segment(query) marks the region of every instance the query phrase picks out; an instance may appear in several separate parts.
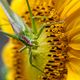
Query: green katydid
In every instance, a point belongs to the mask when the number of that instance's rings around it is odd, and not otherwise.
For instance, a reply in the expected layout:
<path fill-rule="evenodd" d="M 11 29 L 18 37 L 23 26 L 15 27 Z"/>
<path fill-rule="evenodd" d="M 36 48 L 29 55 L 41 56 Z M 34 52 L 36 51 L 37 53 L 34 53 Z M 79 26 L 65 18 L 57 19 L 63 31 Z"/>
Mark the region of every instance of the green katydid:
<path fill-rule="evenodd" d="M 10 9 L 8 4 L 6 0 L 0 0 L 0 3 L 2 7 L 8 18 L 9 22 L 11 25 L 15 33 L 14 35 L 6 33 L 7 32 L 1 32 L 4 34 L 11 37 L 16 39 L 22 42 L 22 44 L 23 42 L 25 46 L 19 50 L 20 52 L 27 48 L 29 49 L 30 58 L 29 59 L 31 65 L 40 71 L 42 72 L 44 72 L 32 63 L 32 56 L 33 58 L 32 53 L 32 48 L 36 47 L 37 48 L 38 47 L 37 40 L 40 36 L 44 29 L 46 25 L 60 23 L 64 23 L 60 21 L 61 22 L 47 23 L 42 24 L 38 32 L 37 29 L 35 22 L 35 18 L 41 18 L 42 16 L 37 16 L 36 17 L 32 15 L 32 13 L 28 0 L 26 0 L 28 8 L 30 15 L 32 25 L 32 29 L 26 24 L 24 22 L 21 18 L 22 17 L 20 17 L 16 14 Z M 44 19 L 45 17 L 46 19 L 46 16 L 43 16 Z"/>
<path fill-rule="evenodd" d="M 23 20 L 9 8 L 9 6 L 6 0 L 0 0 L 0 3 L 3 9 L 6 14 L 11 25 L 15 33 L 15 35 L 14 35 L 4 32 L 1 31 L 2 33 L 6 35 L 21 41 L 21 42 L 25 44 L 25 45 L 22 49 L 18 50 L 21 51 L 25 49 L 27 46 L 29 48 L 30 60 L 29 60 L 31 65 L 40 71 L 43 72 L 42 70 L 41 70 L 36 66 L 32 63 L 32 49 L 31 51 L 32 47 L 36 46 L 36 42 L 38 38 L 43 30 L 43 28 L 40 29 L 38 33 L 37 31 L 37 27 L 36 29 L 35 21 L 33 17 L 32 12 L 30 8 L 30 6 L 28 0 L 26 0 L 29 12 L 30 12 L 30 16 L 32 24 L 32 31 L 30 28 L 27 24 L 25 24 Z M 44 26 L 45 25 L 41 26 L 44 27 Z M 35 35 L 34 36 L 34 37 L 31 36 Z"/>

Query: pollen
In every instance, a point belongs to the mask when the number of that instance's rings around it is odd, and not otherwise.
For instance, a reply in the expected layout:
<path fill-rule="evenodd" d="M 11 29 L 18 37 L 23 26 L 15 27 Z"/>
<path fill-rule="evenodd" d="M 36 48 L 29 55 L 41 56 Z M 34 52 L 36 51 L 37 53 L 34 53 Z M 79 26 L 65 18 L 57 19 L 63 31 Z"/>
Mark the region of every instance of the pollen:
<path fill-rule="evenodd" d="M 49 25 L 51 26 L 46 29 L 47 30 L 49 31 L 45 32 L 50 34 L 46 37 L 48 38 L 48 43 L 51 45 L 50 54 L 48 54 L 48 58 L 49 56 L 50 58 L 45 66 L 44 71 L 44 75 L 42 76 L 42 80 L 64 80 L 65 77 L 66 79 L 67 72 L 66 63 L 68 60 L 67 48 L 68 48 L 67 44 L 67 40 L 65 35 L 64 32 L 64 28 L 62 24 L 58 24 L 54 25 Z"/>

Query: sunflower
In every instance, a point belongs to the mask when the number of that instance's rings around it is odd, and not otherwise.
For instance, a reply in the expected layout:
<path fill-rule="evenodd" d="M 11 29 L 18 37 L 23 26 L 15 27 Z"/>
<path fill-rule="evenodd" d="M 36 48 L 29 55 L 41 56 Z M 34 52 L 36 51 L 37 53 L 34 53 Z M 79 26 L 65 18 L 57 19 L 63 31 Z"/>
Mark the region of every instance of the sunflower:
<path fill-rule="evenodd" d="M 79 64 L 80 58 L 80 53 L 79 55 L 80 49 L 80 9 L 80 1 L 78 0 L 48 0 L 29 0 L 29 3 L 31 8 L 32 14 L 35 20 L 35 25 L 37 25 L 37 30 L 38 32 L 42 24 L 46 23 L 45 28 L 44 28 L 36 42 L 35 42 L 38 46 L 32 48 L 32 63 L 36 66 L 31 65 L 29 59 L 28 48 L 24 49 L 23 48 L 24 44 L 20 41 L 12 38 L 10 38 L 10 40 L 4 48 L 3 51 L 3 57 L 2 55 L 3 61 L 4 63 L 7 68 L 8 73 L 7 71 L 6 78 L 8 80 L 80 80 L 80 62 Z M 13 0 L 11 4 L 11 9 L 22 18 L 23 21 L 30 26 L 32 26 L 31 24 L 30 13 L 27 6 L 26 1 L 28 0 Z M 14 34 L 14 32 L 12 29 L 6 16 L 1 7 L 0 11 L 1 13 L 0 18 L 0 22 L 2 25 L 2 27 L 1 27 L 4 32 L 7 32 L 11 34 Z"/>

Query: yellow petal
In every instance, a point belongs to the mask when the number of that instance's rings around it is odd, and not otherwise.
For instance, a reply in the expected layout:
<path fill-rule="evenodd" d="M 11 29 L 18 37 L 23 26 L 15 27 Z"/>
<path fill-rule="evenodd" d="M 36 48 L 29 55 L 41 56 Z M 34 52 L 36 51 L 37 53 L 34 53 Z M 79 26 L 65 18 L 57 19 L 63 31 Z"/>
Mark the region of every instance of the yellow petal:
<path fill-rule="evenodd" d="M 68 52 L 69 57 L 71 57 L 80 58 L 80 50 L 75 50 L 71 48 L 70 49 Z"/>
<path fill-rule="evenodd" d="M 13 0 L 11 6 L 12 10 L 19 15 L 22 15 L 27 8 L 26 1 L 27 0 Z M 22 7 L 22 5 L 23 5 L 23 6 Z M 15 7 L 14 8 L 14 6 L 15 6 Z"/>
<path fill-rule="evenodd" d="M 64 9 L 67 4 L 71 2 L 71 0 L 65 0 L 67 1 L 63 0 L 54 0 L 55 4 L 55 8 L 57 9 L 58 14 L 62 14 L 61 13 Z"/>
<path fill-rule="evenodd" d="M 13 31 L 10 24 L 6 15 L 0 6 L 0 25 L 2 26 L 0 26 L 3 31 L 6 32 L 13 34 Z"/>
<path fill-rule="evenodd" d="M 73 13 L 80 8 L 80 1 L 78 0 L 73 0 L 67 5 L 66 6 L 63 11 L 61 15 L 61 18 L 66 18 L 72 14 Z"/>
<path fill-rule="evenodd" d="M 80 80 L 80 59 L 72 58 L 68 59 L 71 61 L 67 64 L 68 71 L 67 80 Z"/>
<path fill-rule="evenodd" d="M 3 52 L 1 53 L 3 53 L 2 56 L 3 61 L 6 67 L 11 68 L 12 68 L 13 62 L 11 58 L 13 58 L 14 54 L 12 50 L 13 46 L 13 43 L 12 45 L 11 41 L 7 44 L 6 45 L 4 48 Z M 8 47 L 7 48 L 7 46 L 8 46 Z M 6 56 L 7 56 L 7 57 L 6 58 Z"/>
<path fill-rule="evenodd" d="M 76 50 L 80 50 L 80 34 L 77 35 L 72 38 L 70 43 L 69 44 L 70 47 Z"/>
<path fill-rule="evenodd" d="M 72 43 L 68 45 L 70 46 L 68 47 L 70 47 L 76 50 L 80 50 L 80 43 Z"/>
<path fill-rule="evenodd" d="M 68 22 L 65 22 L 65 31 L 68 32 L 70 31 L 71 32 L 70 30 L 75 26 L 71 26 L 74 24 L 75 20 L 72 20 L 68 25 Z"/>
<path fill-rule="evenodd" d="M 14 70 L 10 70 L 7 75 L 6 78 L 6 80 L 14 80 L 14 77 L 13 79 L 15 71 Z"/>
<path fill-rule="evenodd" d="M 69 26 L 68 24 L 68 27 L 66 29 L 66 34 L 69 40 L 70 40 L 75 36 L 79 34 L 80 34 L 80 18 L 79 20 L 80 16 L 77 20 L 76 18 L 72 23 L 71 22 Z M 70 26 L 70 30 L 69 28 Z M 67 31 L 68 30 L 70 31 Z"/>
<path fill-rule="evenodd" d="M 80 34 L 78 34 L 71 39 L 71 43 L 80 43 Z"/>
<path fill-rule="evenodd" d="M 79 17 L 79 21 L 80 20 L 79 16 L 80 18 L 80 8 L 78 9 L 65 19 L 66 24 L 66 28 L 68 24 L 69 25 L 73 20 L 75 22 L 72 24 L 77 23 L 76 22 Z M 73 26 L 74 25 L 72 25 L 72 26 Z"/>

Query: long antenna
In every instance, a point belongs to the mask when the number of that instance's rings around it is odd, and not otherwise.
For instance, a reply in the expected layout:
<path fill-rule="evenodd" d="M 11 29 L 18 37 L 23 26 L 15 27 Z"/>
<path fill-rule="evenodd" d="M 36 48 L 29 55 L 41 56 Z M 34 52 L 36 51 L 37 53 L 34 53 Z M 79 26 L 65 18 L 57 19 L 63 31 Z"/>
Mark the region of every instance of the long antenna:
<path fill-rule="evenodd" d="M 32 13 L 28 0 L 26 0 L 28 8 L 29 11 L 32 24 L 32 29 L 34 34 L 38 33 L 37 32 L 35 21 L 33 17 Z"/>

